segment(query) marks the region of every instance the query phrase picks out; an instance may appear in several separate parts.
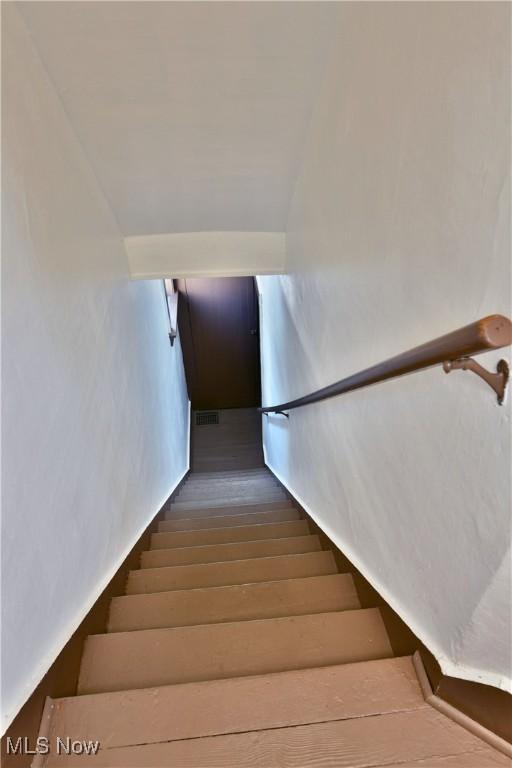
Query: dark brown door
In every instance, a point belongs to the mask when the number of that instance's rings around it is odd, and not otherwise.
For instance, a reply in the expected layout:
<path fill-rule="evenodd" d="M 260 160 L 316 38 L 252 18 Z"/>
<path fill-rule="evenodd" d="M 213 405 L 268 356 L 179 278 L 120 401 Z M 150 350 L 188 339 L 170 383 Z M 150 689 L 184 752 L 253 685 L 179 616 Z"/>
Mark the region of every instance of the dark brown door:
<path fill-rule="evenodd" d="M 254 278 L 250 277 L 235 278 L 196 278 L 177 281 L 179 293 L 178 314 L 179 331 L 182 344 L 189 395 L 194 410 L 252 407 L 260 405 L 259 319 L 257 297 Z"/>

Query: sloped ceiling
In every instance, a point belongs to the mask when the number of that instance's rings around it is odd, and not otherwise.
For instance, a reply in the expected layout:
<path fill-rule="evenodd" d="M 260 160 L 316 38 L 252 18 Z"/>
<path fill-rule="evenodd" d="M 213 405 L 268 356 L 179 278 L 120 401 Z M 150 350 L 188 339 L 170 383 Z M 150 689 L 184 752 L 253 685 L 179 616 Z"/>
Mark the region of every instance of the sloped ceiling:
<path fill-rule="evenodd" d="M 24 2 L 18 3 L 47 70 L 106 195 L 124 235 L 213 230 L 283 231 L 305 136 L 321 78 L 338 3 L 235 2 Z"/>

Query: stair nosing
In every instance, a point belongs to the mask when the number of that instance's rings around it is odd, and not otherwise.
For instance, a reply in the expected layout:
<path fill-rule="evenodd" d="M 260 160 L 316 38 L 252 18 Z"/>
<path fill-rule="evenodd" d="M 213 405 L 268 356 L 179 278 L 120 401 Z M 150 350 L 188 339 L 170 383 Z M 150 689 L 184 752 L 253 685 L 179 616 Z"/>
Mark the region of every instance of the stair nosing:
<path fill-rule="evenodd" d="M 309 522 L 304 518 L 300 518 L 295 520 L 282 520 L 278 521 L 254 523 L 254 524 L 249 523 L 231 526 L 221 526 L 204 529 L 185 529 L 178 531 L 156 531 L 150 535 L 154 536 L 158 534 L 172 535 L 186 533 L 194 533 L 222 531 L 228 531 L 232 529 L 251 528 L 263 528 L 267 526 L 273 526 L 283 524 Z M 294 538 L 292 537 L 274 537 L 277 538 Z M 243 543 L 243 540 L 235 542 L 238 543 Z M 211 518 L 202 518 L 205 519 L 213 519 Z M 230 542 L 221 542 L 224 543 L 232 543 Z M 246 541 L 253 541 L 252 539 Z"/>
<path fill-rule="evenodd" d="M 267 502 L 263 502 L 254 504 L 250 503 L 246 505 L 241 504 L 204 507 L 191 508 L 184 510 L 173 510 L 173 502 L 170 508 L 165 511 L 170 515 L 163 518 L 166 520 L 173 520 L 178 521 L 192 519 L 204 519 L 214 517 L 217 515 L 206 515 L 194 517 L 187 516 L 181 517 L 176 517 L 174 512 L 186 512 L 220 510 L 225 510 L 236 509 L 237 512 L 232 513 L 234 517 L 239 514 L 251 514 L 251 512 L 240 512 L 239 510 L 244 507 L 248 508 L 265 504 L 272 504 L 274 508 L 266 510 L 258 510 L 259 512 L 264 511 L 281 511 L 287 509 L 297 509 L 297 505 L 293 503 L 290 499 L 286 499 L 284 504 L 276 501 L 275 506 L 273 501 Z M 230 516 L 229 511 L 226 514 L 218 515 L 224 517 Z"/>
<path fill-rule="evenodd" d="M 236 525 L 216 526 L 201 528 L 184 528 L 176 530 L 161 530 L 159 529 L 155 532 L 162 533 L 168 533 L 189 532 L 207 530 L 219 530 L 223 528 L 236 528 L 256 525 L 273 524 L 280 522 L 292 522 L 307 519 L 303 517 L 298 517 L 287 520 L 281 520 L 258 523 L 252 523 L 248 522 L 235 524 Z M 231 517 L 235 518 L 240 515 L 228 515 L 220 516 L 197 518 L 181 518 L 181 522 L 187 521 L 200 523 L 202 521 L 209 521 L 214 520 L 218 517 L 218 519 L 223 519 Z M 168 518 L 159 521 L 159 525 L 166 522 L 178 522 L 178 519 Z M 297 513 L 301 510 L 289 508 L 290 510 L 286 509 L 282 510 L 274 510 L 274 512 L 283 512 L 288 511 Z M 266 513 L 245 513 L 248 515 L 269 514 L 273 514 L 273 511 Z M 240 516 L 245 515 L 242 512 Z"/>
<path fill-rule="evenodd" d="M 372 659 L 360 661 L 349 662 L 345 662 L 317 667 L 306 667 L 299 669 L 288 670 L 259 673 L 230 678 L 217 678 L 191 682 L 184 682 L 149 686 L 146 688 L 123 689 L 122 691 L 106 691 L 82 694 L 80 696 L 72 695 L 56 697 L 53 702 L 68 701 L 74 701 L 78 698 L 82 700 L 88 698 L 128 694 L 131 691 L 136 692 L 158 690 L 162 688 L 170 688 L 174 689 L 183 686 L 208 686 L 220 683 L 226 684 L 231 680 L 245 680 L 249 682 L 253 677 L 257 679 L 282 675 L 291 675 L 305 671 L 336 669 L 341 667 L 371 664 L 383 664 L 387 662 L 392 662 L 398 659 L 410 659 L 412 664 L 413 655 L 409 653 L 393 656 L 378 659 Z"/>
<path fill-rule="evenodd" d="M 298 615 L 286 615 L 275 617 L 230 621 L 214 623 L 172 627 L 163 627 L 133 630 L 125 630 L 118 632 L 105 632 L 88 635 L 86 641 L 90 638 L 105 638 L 114 638 L 120 635 L 132 635 L 136 633 L 177 632 L 188 630 L 193 631 L 200 628 L 207 628 L 211 629 L 217 627 L 229 628 L 230 625 L 247 625 L 254 622 L 275 622 L 312 617 L 318 618 L 324 616 L 332 616 L 332 614 L 340 613 L 344 614 L 360 612 L 381 612 L 378 606 L 362 607 L 348 610 L 324 611 L 316 613 L 307 613 Z M 114 642 L 113 639 L 108 642 Z"/>
<path fill-rule="evenodd" d="M 318 534 L 314 533 L 307 533 L 294 536 L 281 536 L 264 539 L 259 539 L 240 541 L 227 542 L 207 544 L 187 546 L 183 547 L 170 547 L 144 550 L 140 555 L 150 552 L 163 552 L 179 550 L 201 549 L 204 547 L 219 547 L 235 545 L 262 543 L 263 542 L 268 543 L 272 541 L 278 541 L 310 537 L 318 538 Z M 164 533 L 175 533 L 173 532 L 161 532 Z"/>
<path fill-rule="evenodd" d="M 160 570 L 160 568 L 202 567 L 205 566 L 210 566 L 221 563 L 234 563 L 245 562 L 249 560 L 261 560 L 286 557 L 299 557 L 311 554 L 310 552 L 290 553 L 252 558 L 242 558 L 238 560 L 224 561 L 216 561 L 199 563 L 171 565 L 172 566 L 157 566 L 146 568 L 136 568 L 129 571 L 129 574 L 140 573 L 144 572 L 145 575 L 148 570 Z M 314 550 L 313 553 L 329 553 L 334 557 L 332 552 L 329 550 Z"/>
<path fill-rule="evenodd" d="M 315 579 L 351 576 L 354 583 L 352 571 L 343 573 L 336 572 L 331 574 L 318 574 L 310 576 L 294 576 L 283 579 L 273 579 L 263 582 L 245 582 L 242 584 L 235 584 L 201 587 L 195 587 L 173 590 L 167 590 L 155 593 L 142 593 L 118 595 L 112 598 L 111 601 L 122 601 L 128 599 L 139 598 L 143 598 L 149 595 L 162 595 L 180 593 L 185 593 L 210 590 L 227 590 L 240 587 L 254 586 L 259 587 L 263 585 L 276 584 L 286 581 L 302 581 L 311 579 Z M 234 563 L 239 561 L 230 561 Z M 222 624 L 227 622 L 218 622 Z"/>

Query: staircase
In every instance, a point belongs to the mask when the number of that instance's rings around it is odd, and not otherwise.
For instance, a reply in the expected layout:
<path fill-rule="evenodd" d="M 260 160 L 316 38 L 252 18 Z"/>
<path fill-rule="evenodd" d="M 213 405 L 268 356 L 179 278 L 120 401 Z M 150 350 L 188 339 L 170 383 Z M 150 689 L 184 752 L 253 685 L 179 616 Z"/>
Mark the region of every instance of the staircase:
<path fill-rule="evenodd" d="M 305 767 L 379 766 L 469 768 L 510 765 L 507 758 L 431 707 L 424 699 L 411 657 L 395 657 L 379 609 L 361 607 L 351 573 L 339 573 L 332 551 L 324 549 L 304 516 L 265 467 L 191 474 L 174 498 L 137 570 L 129 573 L 125 595 L 112 600 L 107 633 L 89 636 L 84 648 L 77 696 L 51 701 L 45 710 L 41 732 L 54 744 L 57 737 L 101 742 L 97 755 L 58 755 L 54 749 L 36 764 L 49 767 L 82 765 L 130 767 L 205 768 L 296 766 Z"/>

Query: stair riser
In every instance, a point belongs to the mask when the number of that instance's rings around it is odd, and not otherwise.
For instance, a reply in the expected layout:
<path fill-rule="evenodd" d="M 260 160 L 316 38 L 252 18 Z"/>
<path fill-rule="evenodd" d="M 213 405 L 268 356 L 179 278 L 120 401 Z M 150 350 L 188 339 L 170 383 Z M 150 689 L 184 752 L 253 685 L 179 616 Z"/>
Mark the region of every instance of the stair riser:
<path fill-rule="evenodd" d="M 200 497 L 192 498 L 178 498 L 171 504 L 175 509 L 178 505 L 180 508 L 205 506 L 209 507 L 214 506 L 231 506 L 237 504 L 256 504 L 279 500 L 286 499 L 286 494 L 277 488 L 275 491 L 247 491 L 247 493 L 240 491 L 234 494 L 226 493 L 213 494 L 209 492 Z"/>
<path fill-rule="evenodd" d="M 206 458 L 200 461 L 193 461 L 192 471 L 199 473 L 225 471 L 244 471 L 264 466 L 260 463 L 261 455 L 260 450 L 254 448 L 250 445 L 242 443 L 233 446 L 231 453 L 222 457 L 215 455 L 218 447 L 217 442 L 212 441 L 208 450 L 212 453 L 212 459 Z"/>
<path fill-rule="evenodd" d="M 196 519 L 192 518 L 178 521 L 167 520 L 161 521 L 158 525 L 159 532 L 187 531 L 188 530 L 203 530 L 221 527 L 228 527 L 289 521 L 301 519 L 301 514 L 296 510 L 291 509 L 274 512 L 252 513 L 245 515 L 222 516 L 211 518 L 200 518 Z"/>
<path fill-rule="evenodd" d="M 348 574 L 338 574 L 327 576 L 206 589 L 178 591 L 151 595 L 139 595 L 114 598 L 111 603 L 108 632 L 118 632 L 157 628 L 188 626 L 233 621 L 262 619 L 356 609 L 360 607 L 352 576 Z"/>
<path fill-rule="evenodd" d="M 149 550 L 141 554 L 141 568 L 147 568 L 228 561 L 287 554 L 308 552 L 322 549 L 317 535 L 306 535 L 287 538 L 203 546 L 199 547 L 187 547 L 172 549 Z"/>
<path fill-rule="evenodd" d="M 174 590 L 190 589 L 263 582 L 284 579 L 289 579 L 320 575 L 333 574 L 337 572 L 337 568 L 332 551 L 317 551 L 308 553 L 262 558 L 246 559 L 246 560 L 199 565 L 155 568 L 131 571 L 128 578 L 126 594 L 143 594 Z"/>
<path fill-rule="evenodd" d="M 264 524 L 215 529 L 207 531 L 189 531 L 173 533 L 159 532 L 151 536 L 151 549 L 161 549 L 177 547 L 188 547 L 235 542 L 241 542 L 253 540 L 261 540 L 269 538 L 284 538 L 310 534 L 308 523 L 303 519 L 298 521 L 284 522 L 272 524 Z"/>
<path fill-rule="evenodd" d="M 191 476 L 181 485 L 180 490 L 191 487 L 205 488 L 214 485 L 222 485 L 252 483 L 274 483 L 278 484 L 278 481 L 271 475 L 267 473 L 256 474 L 258 475 L 236 476 L 232 476 L 208 477 L 204 478 Z"/>
<path fill-rule="evenodd" d="M 209 450 L 213 455 L 211 459 L 207 458 L 200 460 L 194 460 L 192 466 L 193 472 L 203 473 L 207 472 L 230 471 L 241 471 L 250 470 L 259 467 L 263 467 L 260 450 L 254 448 L 249 445 L 241 443 L 233 447 L 233 451 L 231 455 L 220 457 L 215 456 L 217 446 L 216 442 L 212 442 Z"/>
<path fill-rule="evenodd" d="M 258 482 L 264 481 L 269 482 L 278 482 L 275 476 L 268 472 L 260 472 L 249 474 L 238 473 L 230 475 L 224 475 L 220 474 L 216 475 L 204 476 L 196 475 L 192 474 L 187 477 L 182 487 L 195 484 L 200 485 L 214 483 L 235 483 Z"/>
<path fill-rule="evenodd" d="M 288 498 L 281 490 L 276 492 L 256 494 L 244 494 L 232 496 L 212 496 L 211 494 L 202 499 L 192 499 L 184 501 L 179 500 L 172 503 L 171 509 L 176 512 L 182 510 L 186 510 L 215 507 L 221 507 L 234 506 L 244 504 L 255 504 L 284 501 Z"/>
<path fill-rule="evenodd" d="M 242 486 L 234 487 L 228 484 L 218 484 L 218 487 L 192 488 L 188 488 L 178 492 L 173 498 L 171 503 L 181 503 L 198 500 L 201 501 L 211 499 L 212 503 L 218 498 L 224 499 L 233 498 L 239 498 L 244 496 L 257 497 L 268 495 L 272 497 L 284 492 L 283 489 L 275 484 L 262 484 L 258 486 L 252 485 L 246 489 Z"/>
<path fill-rule="evenodd" d="M 208 507 L 201 505 L 196 507 L 192 506 L 188 503 L 186 505 L 176 504 L 171 504 L 171 508 L 165 512 L 166 519 L 180 519 L 197 517 L 220 516 L 224 516 L 230 514 L 244 514 L 252 512 L 271 511 L 279 510 L 287 508 L 295 508 L 295 504 L 291 500 L 284 498 L 262 502 L 256 502 L 250 499 L 246 500 L 246 503 L 214 504 Z"/>
<path fill-rule="evenodd" d="M 129 689 L 258 674 L 390 657 L 392 652 L 378 608 L 361 610 L 274 619 L 188 627 L 176 629 L 163 629 L 89 636 L 85 644 L 78 688 L 78 694 Z"/>
<path fill-rule="evenodd" d="M 238 470 L 211 472 L 191 472 L 186 479 L 187 481 L 206 481 L 211 479 L 215 480 L 226 479 L 248 479 L 260 477 L 272 478 L 276 477 L 267 469 L 263 468 L 258 468 L 256 469 Z"/>
<path fill-rule="evenodd" d="M 232 481 L 228 480 L 220 481 L 202 481 L 199 483 L 185 483 L 175 495 L 181 497 L 194 494 L 204 495 L 210 492 L 218 493 L 219 491 L 234 492 L 242 492 L 254 490 L 261 491 L 269 490 L 272 491 L 282 487 L 275 480 L 266 479 L 239 481 Z"/>
<path fill-rule="evenodd" d="M 183 503 L 193 501 L 202 501 L 210 500 L 213 504 L 217 498 L 224 499 L 229 499 L 233 498 L 238 499 L 242 497 L 258 498 L 269 497 L 271 501 L 273 497 L 287 496 L 277 485 L 262 485 L 259 487 L 252 486 L 246 490 L 242 487 L 235 488 L 224 485 L 219 485 L 218 488 L 192 489 L 187 489 L 178 493 L 173 499 L 173 503 Z"/>

